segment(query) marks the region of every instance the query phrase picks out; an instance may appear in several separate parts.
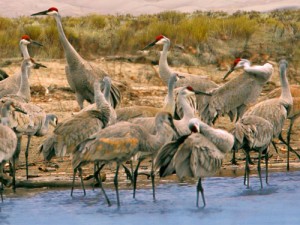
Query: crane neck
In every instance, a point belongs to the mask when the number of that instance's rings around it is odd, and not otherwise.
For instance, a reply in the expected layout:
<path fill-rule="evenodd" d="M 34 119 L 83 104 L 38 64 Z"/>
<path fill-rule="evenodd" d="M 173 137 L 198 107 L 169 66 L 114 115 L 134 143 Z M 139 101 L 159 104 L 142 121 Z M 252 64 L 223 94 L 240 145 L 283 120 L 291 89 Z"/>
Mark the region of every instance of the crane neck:
<path fill-rule="evenodd" d="M 147 133 L 149 136 L 150 137 L 145 140 L 148 142 L 147 144 L 151 151 L 153 152 L 157 151 L 166 143 L 172 140 L 173 136 L 174 136 L 172 128 L 168 125 L 160 121 L 155 120 L 155 126 L 156 134 L 152 135 L 152 134 Z"/>
<path fill-rule="evenodd" d="M 109 105 L 111 103 L 110 99 L 110 95 L 111 85 L 108 81 L 106 84 L 105 82 L 105 86 L 103 91 L 105 100 L 106 100 Z"/>
<path fill-rule="evenodd" d="M 100 83 L 99 81 L 95 81 L 94 84 L 94 100 L 96 104 L 97 109 L 100 110 L 105 106 L 106 108 L 108 104 L 109 105 L 104 96 L 102 92 L 101 93 Z"/>
<path fill-rule="evenodd" d="M 176 83 L 177 79 L 176 74 L 174 78 L 173 75 L 169 78 L 168 86 L 168 90 L 167 95 L 165 99 L 165 103 L 163 109 L 163 110 L 168 112 L 171 113 L 172 116 L 174 116 L 175 107 L 174 90 Z"/>
<path fill-rule="evenodd" d="M 161 78 L 164 82 L 166 84 L 167 84 L 172 72 L 168 64 L 167 58 L 168 52 L 170 46 L 170 42 L 165 42 L 163 46 L 163 49 L 161 53 L 160 52 L 159 67 L 159 74 Z"/>
<path fill-rule="evenodd" d="M 234 138 L 233 135 L 224 130 L 220 129 L 216 129 L 212 127 L 201 121 L 199 121 L 200 133 L 210 140 L 213 144 L 215 144 L 217 148 L 221 151 L 225 153 L 231 150 L 233 146 L 234 142 Z"/>
<path fill-rule="evenodd" d="M 28 102 L 30 101 L 31 95 L 30 90 L 30 86 L 28 76 L 28 72 L 30 69 L 29 65 L 26 63 L 28 63 L 27 60 L 23 60 L 21 67 L 21 77 L 20 86 L 18 92 L 17 91 L 16 95 L 24 99 Z"/>
<path fill-rule="evenodd" d="M 46 114 L 46 118 L 43 124 L 41 124 L 41 129 L 37 132 L 36 136 L 43 136 L 47 134 L 48 133 L 50 121 L 52 121 L 54 117 L 57 117 L 53 114 Z"/>
<path fill-rule="evenodd" d="M 280 67 L 280 75 L 281 89 L 281 93 L 280 97 L 281 101 L 283 101 L 287 106 L 291 106 L 293 103 L 293 99 L 291 94 L 288 80 L 286 74 L 286 65 L 281 64 Z"/>
<path fill-rule="evenodd" d="M 54 17 L 56 21 L 57 26 L 59 35 L 59 38 L 63 47 L 68 63 L 71 63 L 74 58 L 77 58 L 82 59 L 81 57 L 74 48 L 68 40 L 64 32 L 63 27 L 61 21 L 61 16 L 58 14 L 54 16 Z"/>
<path fill-rule="evenodd" d="M 27 45 L 25 44 L 20 43 L 19 46 L 20 44 L 20 50 L 22 54 L 24 60 L 25 59 L 30 59 L 30 55 L 29 54 Z"/>
<path fill-rule="evenodd" d="M 188 102 L 187 98 L 188 97 L 179 93 L 178 96 L 178 103 L 182 108 L 183 112 L 183 116 L 181 120 L 183 121 L 187 121 L 195 116 L 195 112 L 193 108 L 192 108 Z"/>

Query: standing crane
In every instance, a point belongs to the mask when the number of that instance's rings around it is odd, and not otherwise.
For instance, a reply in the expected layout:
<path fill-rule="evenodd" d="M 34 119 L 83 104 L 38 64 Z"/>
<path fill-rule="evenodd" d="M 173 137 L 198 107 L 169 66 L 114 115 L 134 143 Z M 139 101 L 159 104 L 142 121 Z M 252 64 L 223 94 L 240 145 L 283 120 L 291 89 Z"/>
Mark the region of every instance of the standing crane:
<path fill-rule="evenodd" d="M 116 171 L 114 179 L 114 183 L 116 191 L 117 201 L 118 208 L 120 204 L 118 188 L 118 174 L 120 165 L 125 161 L 128 160 L 140 151 L 155 151 L 161 147 L 165 143 L 171 140 L 173 135 L 169 132 L 171 127 L 176 133 L 177 131 L 173 123 L 173 119 L 170 113 L 164 112 L 159 112 L 156 116 L 156 127 L 157 133 L 154 135 L 149 134 L 142 126 L 124 121 L 117 123 L 102 130 L 93 137 L 86 140 L 79 145 L 78 145 L 76 150 L 73 154 L 73 168 L 78 168 L 82 163 L 91 162 L 97 162 L 104 164 L 111 162 L 116 162 Z M 109 206 L 110 202 L 102 186 L 100 178 L 100 186 Z M 152 179 L 153 198 L 155 199 L 154 184 L 154 173 Z M 95 174 L 98 174 L 102 168 L 101 166 Z"/>
<path fill-rule="evenodd" d="M 73 91 L 75 91 L 77 101 L 80 109 L 83 109 L 83 105 L 84 99 L 90 103 L 94 103 L 94 94 L 93 85 L 96 80 L 101 79 L 101 81 L 104 77 L 109 75 L 101 69 L 94 66 L 89 62 L 83 59 L 74 48 L 68 40 L 64 32 L 63 27 L 61 21 L 61 17 L 59 13 L 57 8 L 52 7 L 47 10 L 40 12 L 32 14 L 31 16 L 45 15 L 53 16 L 56 22 L 59 35 L 59 38 L 64 50 L 66 59 L 67 61 L 67 65 L 65 69 L 68 83 Z M 110 92 L 112 106 L 115 108 L 119 104 L 121 99 L 121 95 L 117 87 L 113 83 Z"/>
<path fill-rule="evenodd" d="M 261 102 L 255 105 L 245 112 L 245 116 L 252 115 L 261 117 L 269 121 L 273 126 L 273 138 L 279 138 L 282 140 L 281 134 L 285 119 L 286 119 L 293 104 L 293 99 L 291 94 L 289 85 L 288 80 L 286 75 L 286 71 L 288 63 L 285 59 L 281 59 L 279 63 L 280 78 L 281 86 L 281 94 L 279 98 L 269 99 Z M 287 143 L 288 151 L 288 156 L 287 160 L 289 160 L 289 156 L 290 146 L 289 139 Z"/>
<path fill-rule="evenodd" d="M 57 121 L 57 117 L 52 114 L 46 114 L 42 108 L 32 103 L 28 103 L 26 97 L 24 97 L 24 93 L 27 93 L 29 90 L 28 73 L 28 68 L 35 64 L 34 60 L 30 58 L 22 60 L 21 68 L 22 74 L 20 87 L 18 92 L 14 95 L 8 95 L 2 98 L 1 99 L 1 104 L 6 104 L 6 102 L 12 102 L 16 106 L 26 112 L 26 114 L 22 113 L 18 113 L 10 112 L 9 116 L 10 124 L 11 128 L 15 131 L 18 138 L 17 149 L 14 158 L 18 159 L 21 148 L 21 141 L 22 135 L 27 135 L 28 139 L 25 153 L 26 165 L 26 177 L 28 180 L 28 156 L 30 141 L 32 136 L 41 136 L 47 134 L 49 123 L 55 126 Z"/>
<path fill-rule="evenodd" d="M 282 142 L 286 144 L 290 142 L 292 130 L 294 123 L 300 116 L 300 86 L 298 85 L 290 85 L 290 88 L 291 94 L 293 98 L 293 105 L 290 111 L 289 112 L 287 119 L 289 120 L 289 126 L 287 132 L 287 143 L 285 143 L 285 141 Z M 281 92 L 281 88 L 277 88 L 267 94 L 266 99 L 263 100 L 274 98 L 278 98 L 280 96 Z M 288 155 L 287 164 L 287 170 L 289 170 L 289 157 Z M 295 150 L 294 151 L 290 145 L 290 150 L 295 153 L 296 153 Z M 299 157 L 299 156 L 297 153 L 296 155 Z M 276 147 L 276 145 L 273 146 Z"/>
<path fill-rule="evenodd" d="M 95 81 L 94 85 L 94 89 L 95 105 L 91 105 L 87 107 L 89 110 L 84 109 L 70 118 L 69 118 L 58 124 L 58 125 L 54 131 L 42 144 L 39 148 L 43 155 L 45 160 L 48 161 L 55 155 L 59 156 L 63 156 L 67 153 L 72 153 L 77 145 L 91 136 L 95 135 L 98 132 L 106 127 L 106 126 L 114 124 L 116 121 L 116 115 L 115 111 L 112 107 L 106 100 L 105 96 L 110 90 L 111 85 L 111 81 L 109 77 L 104 77 L 102 82 L 101 80 Z M 82 175 L 82 171 L 81 167 L 74 169 L 73 180 L 73 184 L 71 192 L 71 197 L 73 194 L 73 188 L 75 180 L 75 176 L 78 169 L 81 180 L 82 187 L 85 195 L 86 194 L 85 189 L 83 185 Z M 103 81 L 104 86 L 104 95 L 101 91 L 100 86 Z"/>
<path fill-rule="evenodd" d="M 176 128 L 178 132 L 178 134 L 174 133 L 174 134 L 173 138 L 177 138 L 179 134 L 179 136 L 181 136 L 189 134 L 190 132 L 188 125 L 189 120 L 195 117 L 195 109 L 191 107 L 188 100 L 191 96 L 195 94 L 195 92 L 190 85 L 187 87 L 181 87 L 178 94 L 178 103 L 183 112 L 183 116 L 182 119 L 178 120 L 174 120 L 174 123 Z M 136 118 L 129 121 L 131 122 L 143 126 L 149 133 L 154 134 L 156 133 L 155 124 L 155 118 L 153 117 L 146 117 L 144 118 Z M 134 188 L 133 192 L 133 196 L 135 199 L 136 184 L 138 173 L 138 169 L 140 165 L 140 164 L 146 157 L 150 155 L 152 158 L 152 162 L 153 164 L 153 159 L 159 149 L 156 149 L 156 151 L 152 151 L 148 152 L 147 151 L 139 152 L 138 157 L 138 162 L 136 166 L 136 168 L 133 174 Z M 150 176 L 153 172 L 155 171 L 151 171 Z M 171 130 L 170 133 L 172 132 Z"/>
<path fill-rule="evenodd" d="M 11 76 L 10 76 L 4 80 L 0 81 L 0 98 L 4 97 L 6 95 L 11 94 L 15 94 L 19 91 L 21 82 L 22 72 L 21 72 Z M 37 45 L 37 46 L 41 46 L 43 45 L 33 40 L 27 35 L 23 35 L 19 43 L 20 49 L 24 60 L 25 59 L 29 59 L 30 57 L 27 46 L 30 44 Z M 28 99 L 30 99 L 30 93 L 25 96 L 23 97 L 26 97 Z M 28 76 L 30 75 L 30 71 L 28 67 Z M 42 64 L 38 64 L 35 62 L 37 65 L 41 65 Z"/>
<path fill-rule="evenodd" d="M 234 152 L 242 148 L 245 152 L 246 157 L 245 168 L 244 185 L 247 178 L 247 188 L 249 188 L 249 178 L 250 170 L 249 166 L 250 156 L 250 151 L 254 151 L 259 153 L 258 159 L 258 163 L 257 168 L 261 186 L 263 188 L 262 182 L 261 171 L 261 156 L 264 152 L 265 156 L 266 168 L 266 182 L 268 185 L 268 148 L 273 138 L 273 125 L 267 120 L 263 118 L 258 116 L 250 115 L 249 116 L 245 115 L 240 119 L 236 122 L 235 127 L 232 133 L 235 138 L 235 142 L 233 148 Z"/>
<path fill-rule="evenodd" d="M 204 109 L 201 115 L 202 120 L 206 123 L 210 125 L 214 123 L 220 114 L 221 115 L 227 114 L 235 111 L 237 112 L 232 114 L 232 115 L 236 114 L 236 121 L 242 116 L 246 109 L 249 104 L 254 103 L 259 96 L 262 90 L 263 86 L 270 78 L 273 72 L 273 66 L 269 63 L 267 63 L 262 66 L 254 65 L 256 66 L 251 66 L 250 61 L 245 59 L 237 58 L 234 62 L 231 68 L 224 77 L 225 80 L 231 72 L 239 68 L 244 68 L 244 73 L 233 79 L 229 81 L 222 86 L 214 90 L 208 98 L 207 104 L 203 106 Z"/>
<path fill-rule="evenodd" d="M 17 137 L 15 133 L 9 126 L 9 118 L 8 120 L 9 113 L 12 103 L 13 102 L 7 102 L 2 106 L 1 111 L 1 116 L 0 121 L 1 119 L 0 128 L 0 173 L 1 185 L 0 189 L 1 199 L 3 203 L 3 194 L 2 196 L 4 178 L 3 173 L 3 167 L 6 161 L 10 160 L 15 152 L 17 144 Z M 13 170 L 13 177 L 15 172 Z"/>
<path fill-rule="evenodd" d="M 201 181 L 203 177 L 211 176 L 217 172 L 221 167 L 225 154 L 231 150 L 234 143 L 234 139 L 233 135 L 224 130 L 213 128 L 199 120 L 198 118 L 194 118 L 189 121 L 188 126 L 192 133 L 182 136 L 176 140 L 165 144 L 157 153 L 154 163 L 154 168 L 159 170 L 160 177 L 164 177 L 176 173 L 179 178 L 188 177 L 198 177 L 196 206 L 199 207 L 199 192 L 201 192 L 204 207 L 207 205 L 204 197 L 204 190 Z"/>
<path fill-rule="evenodd" d="M 214 89 L 220 87 L 216 83 L 212 81 L 206 76 L 191 74 L 174 71 L 169 67 L 167 59 L 167 55 L 171 44 L 170 39 L 162 35 L 160 35 L 155 38 L 155 40 L 146 46 L 143 50 L 147 49 L 155 45 L 163 45 L 163 49 L 160 56 L 159 63 L 159 75 L 165 84 L 167 84 L 168 80 L 172 73 L 176 73 L 184 77 L 176 83 L 176 87 L 191 86 L 195 91 L 208 92 Z M 197 106 L 200 115 L 207 100 L 207 96 L 203 95 L 196 95 L 196 104 L 194 103 L 192 104 Z"/>

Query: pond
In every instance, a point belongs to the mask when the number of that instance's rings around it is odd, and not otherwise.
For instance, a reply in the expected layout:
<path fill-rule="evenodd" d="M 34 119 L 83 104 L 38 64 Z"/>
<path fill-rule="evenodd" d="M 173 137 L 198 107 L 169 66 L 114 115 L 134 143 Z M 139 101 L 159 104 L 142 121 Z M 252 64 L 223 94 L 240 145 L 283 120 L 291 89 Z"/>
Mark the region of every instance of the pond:
<path fill-rule="evenodd" d="M 170 183 L 158 184 L 156 188 L 156 202 L 152 202 L 152 190 L 147 188 L 138 189 L 136 199 L 132 199 L 132 190 L 120 190 L 121 208 L 117 209 L 114 189 L 107 188 L 107 193 L 112 203 L 111 208 L 106 205 L 104 198 L 99 189 L 94 190 L 88 189 L 86 197 L 82 196 L 82 190 L 76 189 L 74 197 L 70 197 L 70 190 L 51 190 L 35 191 L 29 190 L 27 194 L 15 194 L 8 194 L 0 205 L 1 209 L 0 216 L 0 224 L 16 225 L 35 224 L 51 225 L 56 224 L 75 225 L 90 224 L 128 224 L 132 225 L 162 224 L 166 225 L 183 224 L 220 224 L 224 225 L 259 224 L 300 224 L 300 209 L 298 201 L 300 200 L 300 171 L 291 172 L 275 172 L 270 174 L 269 184 L 260 189 L 259 179 L 255 176 L 250 176 L 250 189 L 246 189 L 243 183 L 243 177 L 213 177 L 204 179 L 203 183 L 207 205 L 205 208 L 196 208 L 195 204 L 196 198 L 196 185 L 185 183 Z"/>

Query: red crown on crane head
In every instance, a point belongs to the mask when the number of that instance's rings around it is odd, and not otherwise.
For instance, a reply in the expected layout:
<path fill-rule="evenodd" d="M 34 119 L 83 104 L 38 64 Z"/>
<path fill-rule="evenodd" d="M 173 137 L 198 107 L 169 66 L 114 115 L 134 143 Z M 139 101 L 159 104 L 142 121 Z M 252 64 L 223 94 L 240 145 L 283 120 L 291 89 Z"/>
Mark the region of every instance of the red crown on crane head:
<path fill-rule="evenodd" d="M 156 41 L 158 41 L 164 38 L 164 36 L 162 35 L 160 35 L 156 37 Z"/>
<path fill-rule="evenodd" d="M 58 12 L 58 9 L 56 7 L 52 7 L 48 9 L 49 13 L 50 11 L 54 11 Z"/>

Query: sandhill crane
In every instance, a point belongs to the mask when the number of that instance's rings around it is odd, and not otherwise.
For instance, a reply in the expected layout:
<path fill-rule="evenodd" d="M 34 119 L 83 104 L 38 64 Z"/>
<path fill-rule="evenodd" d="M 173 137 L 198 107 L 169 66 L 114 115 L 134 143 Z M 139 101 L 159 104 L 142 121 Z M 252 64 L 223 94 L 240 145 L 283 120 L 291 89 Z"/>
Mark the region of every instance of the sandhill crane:
<path fill-rule="evenodd" d="M 162 35 L 160 35 L 156 37 L 155 41 L 152 42 L 146 46 L 143 50 L 147 49 L 155 45 L 163 45 L 163 49 L 160 56 L 159 63 L 159 74 L 164 83 L 167 84 L 169 78 L 172 73 L 176 73 L 184 77 L 184 78 L 180 79 L 176 84 L 176 87 L 191 86 L 195 91 L 208 92 L 213 89 L 219 87 L 216 83 L 212 81 L 206 76 L 184 73 L 176 71 L 174 71 L 169 67 L 167 59 L 168 50 L 169 50 L 171 44 L 170 39 Z M 196 99 L 197 103 L 195 104 L 198 109 L 200 115 L 203 109 L 202 105 L 203 106 L 206 103 L 207 99 L 205 95 L 196 95 Z"/>
<path fill-rule="evenodd" d="M 158 168 L 161 177 L 167 176 L 176 173 L 179 178 L 188 177 L 194 177 L 198 178 L 197 191 L 197 197 L 196 206 L 199 207 L 199 192 L 200 190 L 204 206 L 206 205 L 201 179 L 204 177 L 211 176 L 217 172 L 221 167 L 223 158 L 228 151 L 232 149 L 234 143 L 234 139 L 233 135 L 224 130 L 213 128 L 199 120 L 198 118 L 192 118 L 188 124 L 189 128 L 192 133 L 181 137 L 174 141 L 165 144 L 158 152 L 154 162 L 154 169 Z"/>
<path fill-rule="evenodd" d="M 250 171 L 249 167 L 250 151 L 255 151 L 259 153 L 258 162 L 257 168 L 260 180 L 261 188 L 263 188 L 261 174 L 261 168 L 260 164 L 261 158 L 262 153 L 265 153 L 266 169 L 266 183 L 268 183 L 268 147 L 272 141 L 273 135 L 273 125 L 267 120 L 263 118 L 258 116 L 250 115 L 248 116 L 246 115 L 236 122 L 234 130 L 232 134 L 233 134 L 235 138 L 235 142 L 233 148 L 234 151 L 237 151 L 242 148 L 244 149 L 246 155 L 245 172 L 245 182 L 247 177 L 247 186 L 249 189 L 249 175 Z"/>
<path fill-rule="evenodd" d="M 21 67 L 22 74 L 21 85 L 18 92 L 14 95 L 12 94 L 1 98 L 1 104 L 5 104 L 7 102 L 11 102 L 19 108 L 26 112 L 26 114 L 20 113 L 10 113 L 10 124 L 12 129 L 16 132 L 18 139 L 18 145 L 16 153 L 14 157 L 18 158 L 21 148 L 21 139 L 22 135 L 28 135 L 28 140 L 27 145 L 25 153 L 26 165 L 26 176 L 28 180 L 28 154 L 30 142 L 32 136 L 40 136 L 44 135 L 48 131 L 48 127 L 49 123 L 55 125 L 57 118 L 54 114 L 46 114 L 42 108 L 32 103 L 28 103 L 24 97 L 24 93 L 31 92 L 29 91 L 28 76 L 28 71 L 27 67 L 31 67 L 35 63 L 33 59 L 29 58 L 23 60 Z"/>
<path fill-rule="evenodd" d="M 236 120 L 242 116 L 245 111 L 247 106 L 251 103 L 255 102 L 262 90 L 263 86 L 270 78 L 273 72 L 273 66 L 269 63 L 267 63 L 262 66 L 251 66 L 249 60 L 237 58 L 234 62 L 232 67 L 224 77 L 224 79 L 233 71 L 239 68 L 244 68 L 244 73 L 233 79 L 229 81 L 222 86 L 216 89 L 212 92 L 210 97 L 208 96 L 209 99 L 201 115 L 202 120 L 208 124 L 213 124 L 219 115 L 227 114 L 231 112 L 236 112 Z"/>
<path fill-rule="evenodd" d="M 183 111 L 183 118 L 179 120 L 174 120 L 174 123 L 179 135 L 179 136 L 186 135 L 190 133 L 190 131 L 188 127 L 188 123 L 191 118 L 195 117 L 195 109 L 191 107 L 188 101 L 188 98 L 192 95 L 194 95 L 194 90 L 189 86 L 187 87 L 181 87 L 179 92 L 178 95 L 178 103 L 182 109 Z M 155 134 L 156 130 L 155 129 L 155 118 L 153 117 L 147 117 L 143 118 L 138 118 L 130 120 L 130 122 L 143 126 L 149 133 L 154 134 Z M 136 183 L 138 174 L 138 170 L 141 162 L 148 156 L 150 155 L 152 158 L 152 164 L 153 162 L 153 158 L 158 150 L 157 148 L 156 151 L 147 152 L 147 151 L 140 152 L 137 157 L 138 158 L 138 162 L 136 166 L 135 170 L 133 174 L 134 187 L 133 192 L 133 196 L 135 199 Z M 178 134 L 174 134 L 173 138 L 177 138 Z M 154 172 L 152 170 L 150 174 Z"/>
<path fill-rule="evenodd" d="M 5 162 L 11 159 L 16 149 L 17 143 L 17 138 L 15 133 L 9 126 L 8 113 L 10 109 L 12 102 L 6 102 L 2 107 L 1 111 L 0 138 L 0 175 L 2 180 L 1 183 L 0 191 L 1 195 L 1 199 L 3 202 L 2 190 L 3 192 L 3 178 L 4 180 L 3 173 L 3 166 Z"/>
<path fill-rule="evenodd" d="M 110 110 L 109 117 L 108 125 L 112 125 L 112 124 L 116 123 L 117 119 L 117 115 L 115 109 L 111 106 L 110 101 L 110 96 L 111 82 L 111 78 L 107 76 L 105 76 L 102 83 L 104 87 L 103 92 L 104 99 L 103 99 L 100 87 L 100 85 L 96 82 L 94 87 L 95 99 L 95 103 L 89 105 L 80 111 L 79 113 L 86 111 L 93 110 L 101 110 L 101 105 L 104 100 L 107 102 Z"/>
<path fill-rule="evenodd" d="M 293 99 L 290 90 L 288 80 L 286 76 L 286 71 L 288 63 L 285 59 L 281 59 L 279 63 L 280 78 L 281 86 L 281 94 L 279 98 L 269 99 L 261 102 L 255 105 L 248 110 L 244 115 L 253 115 L 261 117 L 269 121 L 273 126 L 273 138 L 278 138 L 278 137 L 282 140 L 281 134 L 285 119 L 286 119 L 289 112 L 293 104 Z M 288 149 L 288 155 L 289 157 L 290 146 L 290 142 L 287 143 Z"/>
<path fill-rule="evenodd" d="M 77 101 L 79 105 L 80 109 L 83 109 L 83 105 L 84 99 L 90 103 L 94 103 L 94 94 L 93 85 L 96 80 L 100 79 L 102 80 L 104 76 L 109 76 L 106 72 L 99 68 L 98 68 L 82 58 L 70 43 L 65 35 L 61 21 L 61 17 L 59 13 L 57 8 L 52 7 L 47 10 L 40 12 L 32 14 L 31 16 L 43 15 L 47 15 L 52 16 L 55 18 L 59 35 L 59 38 L 64 50 L 67 62 L 67 65 L 65 69 L 68 83 L 73 91 L 75 91 Z M 117 87 L 112 83 L 111 94 L 111 102 L 114 108 L 118 105 L 121 99 L 121 95 Z"/>
<path fill-rule="evenodd" d="M 21 72 L 14 75 L 10 76 L 4 80 L 0 81 L 0 98 L 1 98 L 6 95 L 11 94 L 15 94 L 19 91 L 21 80 L 22 72 Z M 30 58 L 27 47 L 29 44 L 33 44 L 38 46 L 42 46 L 41 44 L 33 40 L 27 35 L 23 35 L 19 43 L 20 49 L 24 59 L 28 59 Z M 26 98 L 30 98 L 30 94 L 29 97 L 27 94 Z M 30 71 L 28 71 L 28 75 L 30 75 Z"/>
<path fill-rule="evenodd" d="M 49 161 L 55 155 L 59 156 L 63 156 L 67 153 L 72 153 L 77 145 L 86 139 L 95 134 L 99 131 L 107 126 L 116 123 L 116 114 L 114 110 L 111 106 L 106 100 L 105 95 L 110 92 L 110 87 L 111 81 L 109 77 L 103 77 L 104 91 L 104 95 L 101 91 L 100 86 L 103 81 L 99 80 L 94 82 L 95 104 L 97 105 L 92 105 L 88 106 L 89 110 L 84 109 L 70 118 L 65 120 L 59 124 L 51 135 L 40 145 L 39 150 L 43 153 L 45 161 Z M 82 171 L 80 167 L 74 170 L 73 179 L 73 184 L 71 192 L 71 197 L 73 193 L 73 188 L 75 180 L 75 176 L 78 169 L 83 189 L 85 196 L 85 190 L 83 184 L 82 175 Z"/>
<path fill-rule="evenodd" d="M 158 112 L 165 111 L 171 113 L 172 116 L 174 116 L 175 107 L 175 103 L 174 90 L 176 83 L 180 78 L 179 74 L 173 73 L 172 73 L 169 78 L 168 83 L 168 89 L 167 94 L 164 101 L 164 105 L 162 108 L 147 106 L 132 106 L 116 109 L 117 116 L 117 120 L 120 121 L 127 121 L 134 118 L 145 117 L 154 117 Z"/>
<path fill-rule="evenodd" d="M 107 126 L 110 120 L 110 114 L 111 108 L 106 101 L 104 96 L 100 89 L 100 83 L 103 82 L 99 80 L 94 82 L 95 101 L 97 106 L 96 109 L 92 109 L 87 111 L 83 111 L 63 121 L 58 124 L 53 132 L 53 134 L 48 137 L 40 147 L 40 151 L 43 152 L 44 157 L 46 160 L 50 160 L 52 156 L 56 155 L 59 156 L 63 156 L 67 153 L 72 153 L 77 145 L 83 141 L 96 133 L 102 129 Z"/>
<path fill-rule="evenodd" d="M 73 154 L 73 168 L 79 167 L 81 163 L 92 162 L 99 162 L 103 164 L 110 162 L 116 162 L 116 171 L 114 180 L 114 184 L 116 189 L 117 201 L 118 207 L 120 207 L 118 188 L 118 173 L 120 165 L 125 161 L 128 160 L 140 151 L 155 151 L 161 147 L 166 142 L 171 140 L 173 135 L 169 131 L 171 127 L 177 133 L 171 114 L 166 112 L 159 112 L 156 116 L 156 127 L 157 133 L 154 135 L 149 134 L 142 126 L 124 121 L 117 123 L 102 130 L 93 137 L 85 141 L 77 147 L 77 149 Z M 154 173 L 152 179 L 153 196 L 155 199 L 154 184 Z M 106 198 L 108 205 L 110 205 L 110 203 L 100 182 L 102 191 Z"/>
<path fill-rule="evenodd" d="M 295 121 L 299 118 L 300 114 L 300 86 L 298 85 L 290 85 L 290 91 L 293 98 L 293 105 L 290 111 L 289 112 L 287 119 L 290 121 L 287 133 L 287 143 L 290 143 L 290 138 L 292 131 L 293 126 Z M 277 98 L 280 96 L 281 92 L 281 88 L 277 88 L 266 95 L 267 99 L 276 98 Z M 289 170 L 289 154 L 287 157 L 287 170 Z M 290 150 L 295 153 L 296 153 L 291 147 L 290 146 Z M 299 157 L 299 155 L 297 154 L 296 155 Z"/>

